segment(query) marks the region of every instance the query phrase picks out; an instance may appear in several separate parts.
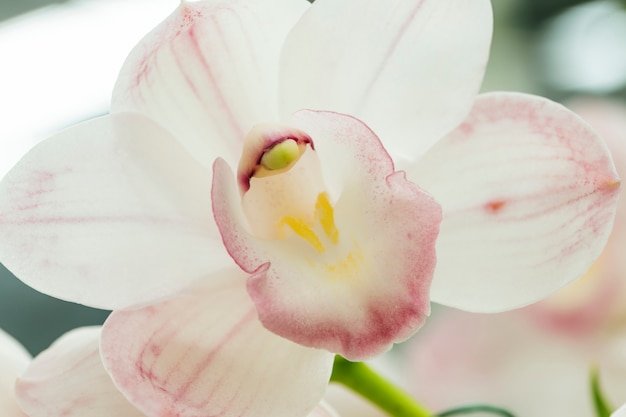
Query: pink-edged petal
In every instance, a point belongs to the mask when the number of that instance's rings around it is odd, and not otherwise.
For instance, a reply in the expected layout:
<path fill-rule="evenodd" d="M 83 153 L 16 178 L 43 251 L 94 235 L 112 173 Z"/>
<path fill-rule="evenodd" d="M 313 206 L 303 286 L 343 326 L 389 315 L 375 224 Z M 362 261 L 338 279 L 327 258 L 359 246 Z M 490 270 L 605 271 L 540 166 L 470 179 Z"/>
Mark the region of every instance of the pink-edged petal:
<path fill-rule="evenodd" d="M 367 123 L 379 136 L 394 159 L 401 158 L 414 159 L 461 122 L 468 112 L 481 84 L 488 56 L 492 27 L 491 4 L 486 0 L 457 1 L 453 0 L 396 0 L 390 1 L 364 0 L 317 0 L 289 35 L 282 54 L 280 87 L 281 109 L 287 114 L 300 109 L 331 110 L 353 115 Z"/>
<path fill-rule="evenodd" d="M 231 262 L 221 243 L 211 215 L 210 190 L 210 172 L 194 161 L 168 133 L 144 117 L 136 114 L 118 114 L 89 121 L 65 131 L 35 147 L 0 183 L 0 261 L 19 278 L 39 291 L 61 298 L 97 307 L 115 308 L 142 303 L 167 295 L 204 277 L 209 272 Z"/>
<path fill-rule="evenodd" d="M 138 310 L 114 312 L 104 325 L 101 348 L 105 364 L 117 385 L 132 402 L 148 416 L 159 417 L 164 415 L 181 417 L 204 416 L 242 417 L 273 416 L 297 417 L 307 415 L 322 398 L 332 370 L 333 356 L 326 352 L 300 346 L 277 336 L 264 329 L 258 320 L 254 307 L 245 291 L 245 274 L 235 269 L 229 269 L 211 277 L 214 283 L 212 289 L 198 288 L 174 299 Z"/>
<path fill-rule="evenodd" d="M 228 251 L 242 269 L 253 274 L 248 283 L 248 290 L 255 303 L 261 321 L 271 331 L 303 345 L 327 349 L 353 360 L 365 358 L 389 349 L 392 343 L 404 340 L 419 328 L 429 313 L 428 289 L 435 262 L 434 246 L 441 214 L 438 204 L 416 186 L 406 180 L 403 172 L 394 172 L 392 162 L 376 136 L 361 122 L 349 116 L 326 112 L 300 111 L 294 117 L 295 126 L 312 136 L 324 168 L 330 167 L 335 158 L 341 155 L 340 166 L 328 173 L 327 181 L 334 180 L 339 186 L 329 188 L 341 191 L 334 204 L 334 212 L 339 238 L 334 244 L 321 235 L 327 250 L 319 254 L 305 240 L 295 237 L 283 240 L 258 239 L 247 230 L 233 173 L 223 160 L 217 160 L 214 168 L 213 199 L 215 217 Z"/>
<path fill-rule="evenodd" d="M 245 135 L 255 123 L 277 120 L 276 100 L 278 65 L 280 50 L 288 31 L 309 5 L 305 0 L 273 0 L 260 3 L 246 0 L 211 0 L 202 2 L 183 2 L 166 20 L 143 39 L 131 53 L 122 69 L 113 94 L 112 111 L 136 111 L 149 115 L 171 131 L 199 161 L 209 167 L 217 155 L 234 160 L 238 157 Z"/>
<path fill-rule="evenodd" d="M 618 195 L 619 181 L 606 146 L 595 132 L 577 116 L 560 105 L 539 97 L 509 93 L 493 93 L 480 96 L 465 122 L 423 157 L 408 176 L 434 195 L 444 209 L 444 219 L 437 244 L 438 262 L 431 293 L 432 300 L 471 311 L 492 312 L 518 307 L 538 300 L 582 275 L 599 255 L 611 229 Z"/>
<path fill-rule="evenodd" d="M 115 387 L 110 377 L 103 367 L 99 352 L 100 326 L 76 329 L 64 335 L 45 351 L 38 355 L 16 384 L 16 392 L 21 408 L 31 417 L 143 417 L 144 415 L 131 405 Z"/>
<path fill-rule="evenodd" d="M 19 408 L 15 398 L 14 389 L 15 382 L 17 378 L 28 366 L 31 360 L 30 356 L 23 346 L 9 335 L 0 329 L 0 415 L 4 417 L 25 417 L 25 414 Z"/>

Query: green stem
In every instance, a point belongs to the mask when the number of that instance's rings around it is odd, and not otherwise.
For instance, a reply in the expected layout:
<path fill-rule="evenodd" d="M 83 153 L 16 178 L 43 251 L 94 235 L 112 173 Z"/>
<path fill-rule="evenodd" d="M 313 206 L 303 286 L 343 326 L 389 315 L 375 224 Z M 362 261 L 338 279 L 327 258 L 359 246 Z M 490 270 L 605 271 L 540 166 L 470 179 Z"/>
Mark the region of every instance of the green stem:
<path fill-rule="evenodd" d="M 592 366 L 590 373 L 590 382 L 593 402 L 597 417 L 609 417 L 612 413 L 613 407 L 610 406 L 602 391 L 600 384 L 598 366 Z"/>
<path fill-rule="evenodd" d="M 363 363 L 357 362 L 351 362 L 337 355 L 335 358 L 331 380 L 344 385 L 371 402 L 392 416 L 397 417 L 434 417 L 434 414 L 429 411 L 424 407 L 403 391 L 378 375 Z"/>

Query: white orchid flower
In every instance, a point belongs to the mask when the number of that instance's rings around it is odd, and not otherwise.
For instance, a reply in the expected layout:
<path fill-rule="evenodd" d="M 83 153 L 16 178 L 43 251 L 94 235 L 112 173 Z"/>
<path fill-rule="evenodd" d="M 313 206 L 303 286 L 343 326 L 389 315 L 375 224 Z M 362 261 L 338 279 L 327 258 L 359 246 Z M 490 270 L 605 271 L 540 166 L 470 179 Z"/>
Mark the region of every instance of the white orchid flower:
<path fill-rule="evenodd" d="M 116 309 L 103 329 L 101 354 L 117 385 L 145 415 L 161 417 L 164 409 L 176 416 L 306 416 L 324 395 L 335 352 L 353 360 L 368 358 L 411 336 L 425 322 L 430 299 L 469 310 L 500 311 L 534 302 L 583 274 L 600 252 L 611 228 L 619 181 L 604 143 L 583 121 L 563 107 L 542 98 L 512 93 L 477 95 L 488 56 L 492 22 L 490 1 L 424 0 L 318 0 L 313 6 L 304 0 L 212 0 L 183 4 L 133 49 L 121 71 L 113 94 L 111 115 L 78 125 L 38 145 L 0 182 L 0 260 L 23 281 L 45 293 L 93 306 Z"/>

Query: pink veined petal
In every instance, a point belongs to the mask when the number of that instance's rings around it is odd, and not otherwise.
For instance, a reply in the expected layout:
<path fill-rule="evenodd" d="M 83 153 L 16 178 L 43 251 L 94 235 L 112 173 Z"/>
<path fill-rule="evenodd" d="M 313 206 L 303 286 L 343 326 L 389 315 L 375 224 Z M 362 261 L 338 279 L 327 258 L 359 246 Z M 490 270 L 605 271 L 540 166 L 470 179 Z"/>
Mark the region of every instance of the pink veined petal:
<path fill-rule="evenodd" d="M 172 15 L 143 39 L 131 53 L 122 69 L 113 94 L 112 112 L 138 111 L 156 120 L 172 132 L 192 155 L 208 168 L 218 155 L 234 161 L 238 158 L 245 135 L 255 123 L 277 120 L 276 96 L 279 53 L 287 33 L 309 4 L 304 0 L 275 0 L 260 2 L 241 0 L 211 0 L 193 3 L 182 2 Z"/>
<path fill-rule="evenodd" d="M 215 217 L 228 251 L 243 270 L 253 274 L 248 282 L 248 289 L 264 326 L 275 333 L 306 346 L 326 349 L 352 360 L 359 360 L 386 351 L 394 343 L 408 338 L 421 326 L 429 312 L 428 292 L 435 261 L 434 246 L 441 214 L 438 204 L 419 188 L 405 179 L 403 172 L 394 172 L 392 162 L 376 136 L 361 122 L 349 116 L 326 112 L 300 111 L 294 117 L 295 126 L 311 135 L 325 170 L 329 170 L 327 179 L 341 184 L 333 211 L 340 239 L 334 244 L 327 242 L 327 250 L 320 255 L 303 239 L 271 240 L 255 238 L 247 229 L 233 173 L 223 160 L 217 160 L 214 168 L 213 199 Z M 334 160 L 333 155 L 340 155 L 344 169 L 330 169 Z"/>
<path fill-rule="evenodd" d="M 480 96 L 466 121 L 424 156 L 408 175 L 432 194 L 442 205 L 445 214 L 437 244 L 438 262 L 431 293 L 431 300 L 466 310 L 484 312 L 495 312 L 522 306 L 538 300 L 582 275 L 599 255 L 611 229 L 618 195 L 619 181 L 605 144 L 580 118 L 560 105 L 539 97 L 510 93 L 493 93 Z"/>
<path fill-rule="evenodd" d="M 89 327 L 76 329 L 64 335 L 45 351 L 38 355 L 16 384 L 16 392 L 20 405 L 29 417 L 143 417 L 144 415 L 131 405 L 117 389 L 103 367 L 99 352 L 100 327 Z"/>
<path fill-rule="evenodd" d="M 600 134 L 607 144 L 619 175 L 623 177 L 626 173 L 626 105 L 620 102 L 607 100 L 593 99 L 581 99 L 568 103 L 568 107 L 578 114 L 596 130 Z M 626 202 L 622 199 L 619 204 L 615 227 L 613 233 L 618 234 L 621 241 L 626 242 Z M 622 261 L 624 257 L 619 256 Z M 620 269 L 626 268 L 626 263 L 625 266 Z"/>
<path fill-rule="evenodd" d="M 286 116 L 299 109 L 331 110 L 352 115 L 366 122 L 380 138 L 394 160 L 407 159 L 414 160 L 442 136 L 459 124 L 468 113 L 481 84 L 488 57 L 492 28 L 491 4 L 486 0 L 457 1 L 453 0 L 394 0 L 390 1 L 362 0 L 317 0 L 288 36 L 281 58 L 280 98 L 281 109 Z"/>
<path fill-rule="evenodd" d="M 16 379 L 27 367 L 31 360 L 29 353 L 14 339 L 9 335 L 0 329 L 0 415 L 4 417 L 24 417 L 26 416 L 19 408 L 15 398 L 14 387 Z"/>
<path fill-rule="evenodd" d="M 89 121 L 65 131 L 35 147 L 0 183 L 0 261 L 27 284 L 46 294 L 96 307 L 116 308 L 143 303 L 162 297 L 201 279 L 209 272 L 232 262 L 223 248 L 211 216 L 210 189 L 210 173 L 200 165 L 165 131 L 143 116 L 132 114 L 119 114 Z"/>
<path fill-rule="evenodd" d="M 531 310 L 540 320 L 554 324 L 561 330 L 568 328 L 575 331 L 588 330 L 604 331 L 614 328 L 617 323 L 621 322 L 626 299 L 626 282 L 623 275 L 626 270 L 626 259 L 623 255 L 626 244 L 626 200 L 620 198 L 614 225 L 609 240 L 601 255 L 583 277 L 573 285 L 536 305 Z M 626 106 L 618 102 L 604 99 L 583 98 L 572 101 L 567 105 L 591 125 L 605 140 L 611 153 L 618 174 L 623 177 L 626 172 Z"/>
<path fill-rule="evenodd" d="M 149 417 L 174 416 L 178 417 L 207 416 L 239 417 L 276 416 L 295 417 L 307 415 L 322 398 L 332 370 L 333 354 L 300 346 L 277 336 L 264 329 L 258 320 L 254 307 L 245 290 L 245 274 L 233 268 L 210 277 L 218 283 L 212 288 L 198 288 L 176 298 L 138 310 L 114 312 L 104 325 L 101 348 L 105 365 L 126 397 Z"/>

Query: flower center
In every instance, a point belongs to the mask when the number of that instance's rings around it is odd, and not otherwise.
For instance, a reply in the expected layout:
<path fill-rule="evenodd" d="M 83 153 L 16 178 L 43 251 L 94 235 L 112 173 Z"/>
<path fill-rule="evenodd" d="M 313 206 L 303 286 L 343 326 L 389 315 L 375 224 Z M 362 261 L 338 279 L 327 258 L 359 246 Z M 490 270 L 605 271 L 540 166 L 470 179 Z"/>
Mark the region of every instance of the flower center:
<path fill-rule="evenodd" d="M 238 169 L 238 175 L 242 199 L 242 206 L 252 232 L 255 236 L 270 240 L 287 241 L 293 254 L 302 258 L 312 267 L 330 278 L 356 276 L 365 261 L 357 241 L 349 236 L 342 237 L 335 218 L 335 209 L 323 179 L 320 163 L 312 140 L 306 133 L 290 127 L 261 125 L 253 128 L 247 138 Z"/>
<path fill-rule="evenodd" d="M 323 192 L 318 195 L 315 207 L 313 228 L 304 219 L 291 216 L 286 216 L 281 219 L 278 225 L 279 229 L 286 225 L 297 235 L 305 240 L 317 251 L 321 253 L 325 252 L 325 247 L 314 228 L 319 223 L 325 236 L 334 244 L 339 243 L 339 232 L 335 225 L 334 216 L 334 209 L 329 200 L 327 192 Z"/>

